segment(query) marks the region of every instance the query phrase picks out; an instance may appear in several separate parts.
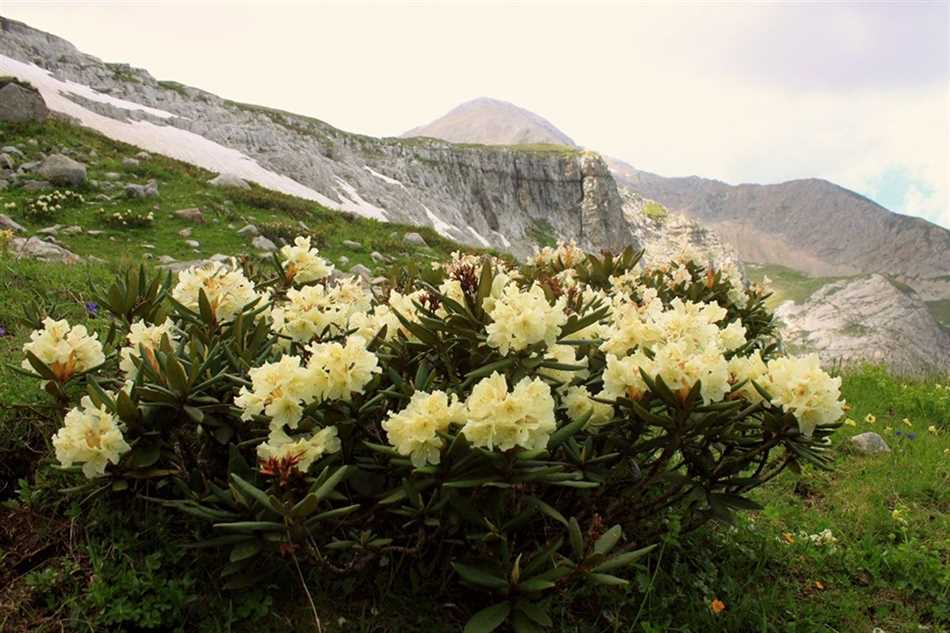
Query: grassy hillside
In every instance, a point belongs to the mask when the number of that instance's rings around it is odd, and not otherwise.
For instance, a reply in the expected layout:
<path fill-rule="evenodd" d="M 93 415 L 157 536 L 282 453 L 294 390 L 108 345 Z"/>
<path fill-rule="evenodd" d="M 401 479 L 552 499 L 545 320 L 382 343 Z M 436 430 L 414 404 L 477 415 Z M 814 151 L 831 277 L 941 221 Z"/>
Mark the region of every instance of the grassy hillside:
<path fill-rule="evenodd" d="M 55 224 L 103 232 L 97 235 L 60 233 L 57 237 L 65 247 L 80 255 L 90 255 L 117 262 L 139 262 L 144 257 L 166 255 L 182 260 L 192 260 L 216 254 L 237 255 L 254 252 L 249 239 L 235 232 L 248 223 L 257 225 L 263 234 L 274 240 L 309 234 L 325 256 L 338 263 L 341 255 L 350 259 L 344 270 L 357 263 L 376 268 L 369 255 L 374 250 L 397 259 L 443 255 L 461 247 L 428 228 L 385 223 L 327 209 L 316 203 L 282 194 L 253 185 L 250 190 L 214 188 L 206 183 L 216 175 L 200 168 L 155 154 L 133 166 L 124 166 L 123 159 L 134 158 L 140 149 L 112 140 L 84 128 L 52 120 L 44 125 L 14 125 L 0 123 L 0 137 L 5 145 L 18 146 L 28 160 L 39 160 L 41 151 L 47 154 L 65 151 L 88 166 L 88 179 L 101 183 L 99 188 L 89 185 L 74 189 L 83 195 L 85 202 L 66 207 L 58 212 L 39 217 L 30 214 L 29 209 L 44 192 L 29 192 L 17 187 L 0 191 L 0 211 L 34 231 Z M 114 183 L 145 185 L 150 178 L 158 181 L 159 198 L 127 198 L 121 186 L 107 190 L 108 174 L 116 174 Z M 115 213 L 130 213 L 137 218 L 152 213 L 155 221 L 149 226 L 130 228 L 113 224 L 109 218 Z M 197 224 L 173 216 L 175 210 L 200 207 L 207 223 Z M 404 242 L 402 236 L 411 230 L 420 233 L 430 247 L 420 249 Z M 185 228 L 192 229 L 190 238 L 201 243 L 196 253 L 178 233 Z M 361 249 L 348 248 L 343 241 L 360 241 Z"/>
<path fill-rule="evenodd" d="M 786 301 L 792 301 L 800 304 L 807 300 L 812 294 L 825 285 L 839 279 L 834 277 L 814 277 L 798 271 L 777 264 L 747 264 L 747 274 L 752 282 L 759 283 L 767 276 L 772 282 L 774 293 L 767 302 L 772 309 Z"/>

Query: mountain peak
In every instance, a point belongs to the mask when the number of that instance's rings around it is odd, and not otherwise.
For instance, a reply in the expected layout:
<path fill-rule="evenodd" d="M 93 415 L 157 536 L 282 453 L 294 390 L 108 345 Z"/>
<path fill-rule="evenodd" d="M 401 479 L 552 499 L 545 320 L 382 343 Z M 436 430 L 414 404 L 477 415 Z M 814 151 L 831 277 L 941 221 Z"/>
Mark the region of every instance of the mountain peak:
<path fill-rule="evenodd" d="M 441 117 L 427 124 L 405 132 L 402 137 L 426 136 L 458 143 L 473 143 L 489 145 L 553 144 L 577 147 L 576 143 L 548 120 L 530 111 L 509 102 L 489 97 L 479 97 L 460 104 Z"/>

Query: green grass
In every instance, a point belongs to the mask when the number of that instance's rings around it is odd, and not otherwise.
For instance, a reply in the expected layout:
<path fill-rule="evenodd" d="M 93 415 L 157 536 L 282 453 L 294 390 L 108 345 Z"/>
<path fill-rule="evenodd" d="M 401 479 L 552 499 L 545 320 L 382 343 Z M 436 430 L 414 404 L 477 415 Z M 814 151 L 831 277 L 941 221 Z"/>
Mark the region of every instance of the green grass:
<path fill-rule="evenodd" d="M 32 220 L 24 215 L 29 203 L 40 195 L 12 187 L 0 192 L 0 209 L 32 231 L 55 224 L 105 231 L 102 235 L 59 235 L 59 239 L 65 247 L 80 255 L 94 255 L 103 259 L 138 261 L 150 256 L 169 255 L 180 260 L 206 258 L 216 253 L 239 255 L 254 252 L 249 239 L 237 235 L 236 230 L 247 224 L 283 226 L 283 233 L 311 236 L 323 255 L 337 263 L 344 254 L 349 260 L 344 270 L 357 263 L 376 268 L 369 255 L 375 250 L 401 260 L 430 257 L 439 258 L 456 249 L 470 250 L 444 238 L 430 228 L 381 222 L 327 209 L 316 203 L 251 185 L 251 190 L 218 189 L 206 184 L 215 174 L 189 164 L 156 155 L 131 168 L 122 167 L 122 159 L 135 155 L 140 149 L 111 140 L 89 130 L 58 121 L 50 121 L 43 125 L 22 125 L 0 124 L 0 132 L 5 144 L 19 145 L 30 159 L 38 158 L 41 151 L 48 153 L 63 147 L 73 150 L 88 166 L 88 178 L 103 182 L 108 171 L 120 174 L 119 182 L 142 184 L 153 178 L 158 181 L 160 197 L 156 199 L 127 199 L 119 188 L 107 193 L 118 200 L 97 201 L 99 191 L 88 186 L 81 188 L 87 203 L 63 211 L 52 219 Z M 151 227 L 120 229 L 106 226 L 96 214 L 127 210 L 145 213 L 153 210 L 156 220 Z M 207 224 L 194 224 L 174 217 L 173 211 L 192 207 L 202 208 Z M 419 248 L 406 244 L 401 238 L 408 231 L 420 232 L 429 248 Z M 194 253 L 177 233 L 184 228 L 192 229 L 191 238 L 200 242 L 199 253 Z M 363 248 L 354 250 L 343 245 L 346 240 L 359 241 Z M 26 144 L 31 137 L 40 143 L 36 146 Z M 92 149 L 96 151 L 96 159 L 87 158 Z M 3 208 L 11 202 L 14 208 Z"/>
<path fill-rule="evenodd" d="M 746 268 L 749 279 L 754 283 L 760 283 L 766 275 L 771 279 L 774 292 L 767 302 L 770 308 L 774 308 L 786 301 L 791 301 L 801 304 L 824 285 L 842 279 L 838 277 L 813 277 L 801 272 L 780 265 L 770 264 L 748 264 Z"/>
<path fill-rule="evenodd" d="M 643 213 L 648 217 L 655 220 L 662 220 L 668 216 L 668 211 L 664 206 L 657 202 L 651 200 L 646 202 L 642 210 Z"/>
<path fill-rule="evenodd" d="M 532 225 L 527 228 L 526 234 L 530 238 L 540 247 L 556 247 L 557 240 L 553 226 L 545 219 L 535 219 Z"/>

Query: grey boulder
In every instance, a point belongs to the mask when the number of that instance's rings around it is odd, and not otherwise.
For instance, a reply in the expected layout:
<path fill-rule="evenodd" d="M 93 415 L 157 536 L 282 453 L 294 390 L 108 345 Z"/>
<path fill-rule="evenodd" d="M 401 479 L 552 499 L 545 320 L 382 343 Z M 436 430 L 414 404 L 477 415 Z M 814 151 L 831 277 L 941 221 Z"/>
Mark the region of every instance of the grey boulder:
<path fill-rule="evenodd" d="M 19 123 L 31 121 L 43 121 L 48 117 L 49 112 L 44 100 L 38 91 L 21 85 L 16 82 L 10 82 L 0 87 L 0 121 Z"/>
<path fill-rule="evenodd" d="M 76 186 L 83 184 L 86 179 L 86 166 L 81 163 L 61 154 L 53 154 L 44 160 L 37 172 L 53 185 Z"/>
<path fill-rule="evenodd" d="M 869 455 L 889 453 L 891 449 L 880 435 L 874 432 L 866 432 L 853 436 L 850 440 L 850 446 L 857 452 L 861 454 Z"/>
<path fill-rule="evenodd" d="M 5 214 L 0 214 L 0 229 L 10 230 L 17 233 L 25 232 L 27 230 L 21 225 L 20 225 L 9 216 Z"/>
<path fill-rule="evenodd" d="M 233 174 L 223 173 L 208 181 L 209 184 L 215 187 L 229 188 L 248 189 L 250 188 L 249 184 L 244 180 Z"/>
<path fill-rule="evenodd" d="M 424 239 L 419 233 L 415 232 L 409 232 L 404 235 L 403 240 L 405 243 L 416 246 L 424 247 L 428 246 Z"/>
<path fill-rule="evenodd" d="M 257 249 L 266 252 L 273 252 L 277 250 L 277 245 L 271 240 L 264 236 L 256 236 L 252 242 L 252 246 Z"/>
<path fill-rule="evenodd" d="M 205 219 L 201 209 L 196 207 L 197 208 L 187 208 L 174 211 L 174 215 L 179 219 L 200 224 L 205 224 Z"/>
<path fill-rule="evenodd" d="M 27 239 L 23 238 L 13 238 L 11 245 L 11 250 L 14 255 L 19 258 L 29 258 L 49 262 L 76 263 L 81 259 L 78 256 L 70 251 L 60 246 L 44 241 L 34 236 Z"/>

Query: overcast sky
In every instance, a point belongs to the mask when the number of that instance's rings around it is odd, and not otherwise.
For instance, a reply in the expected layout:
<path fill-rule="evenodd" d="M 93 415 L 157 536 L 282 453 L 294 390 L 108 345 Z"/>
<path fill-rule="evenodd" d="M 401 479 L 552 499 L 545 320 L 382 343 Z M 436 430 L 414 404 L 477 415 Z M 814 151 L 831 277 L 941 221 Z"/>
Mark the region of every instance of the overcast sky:
<path fill-rule="evenodd" d="M 315 116 L 348 131 L 391 136 L 434 119 L 464 100 L 484 95 L 510 101 L 546 117 L 579 143 L 662 175 L 699 175 L 731 182 L 774 182 L 805 177 L 822 177 L 858 191 L 893 210 L 923 217 L 950 227 L 950 59 L 948 2 L 669 3 L 521 2 L 167 2 L 51 2 L 0 0 L 0 13 L 61 36 L 106 61 L 122 61 L 146 68 L 159 79 L 173 79 L 231 98 Z"/>

